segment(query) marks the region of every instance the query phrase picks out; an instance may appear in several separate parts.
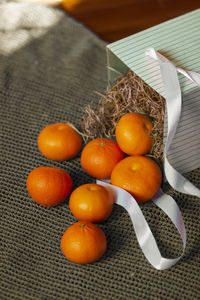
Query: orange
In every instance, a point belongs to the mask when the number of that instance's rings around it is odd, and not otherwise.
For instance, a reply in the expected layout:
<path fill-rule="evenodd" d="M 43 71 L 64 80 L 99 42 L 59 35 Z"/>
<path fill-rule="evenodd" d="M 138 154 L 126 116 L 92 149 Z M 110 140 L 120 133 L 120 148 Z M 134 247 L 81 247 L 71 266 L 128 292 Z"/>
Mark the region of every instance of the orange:
<path fill-rule="evenodd" d="M 150 119 L 144 115 L 136 113 L 129 113 L 125 115 L 119 120 L 119 121 L 116 127 L 116 139 L 119 146 L 122 150 L 124 152 L 127 154 L 132 155 L 143 155 L 149 153 L 152 147 L 153 142 L 152 129 L 152 123 Z"/>
<path fill-rule="evenodd" d="M 65 171 L 61 169 L 52 167 L 39 167 L 32 170 L 28 175 L 26 185 L 27 185 L 27 189 L 29 193 L 33 200 L 42 205 L 47 207 L 56 205 L 65 200 L 71 191 L 72 187 L 72 180 L 69 174 Z"/>
<path fill-rule="evenodd" d="M 84 170 L 90 175 L 96 178 L 100 178 L 103 179 L 109 178 L 114 167 L 120 160 L 124 158 L 124 154 L 119 147 L 116 142 L 110 139 L 104 138 L 99 138 L 93 140 L 86 145 L 83 149 L 82 153 L 81 154 L 81 164 Z"/>
<path fill-rule="evenodd" d="M 69 206 L 72 213 L 78 220 L 84 220 L 89 221 L 95 223 L 103 222 L 104 220 L 108 218 L 112 211 L 114 202 L 113 196 L 109 192 L 106 188 L 100 185 L 91 183 L 92 184 L 85 184 L 80 186 L 72 192 L 69 202 Z"/>
<path fill-rule="evenodd" d="M 144 202 L 150 200 L 159 189 L 162 181 L 162 175 L 159 167 L 152 159 L 142 156 L 131 156 L 124 159 L 117 164 L 113 170 L 111 176 L 111 184 L 122 188 L 126 190 L 133 195 L 135 199 L 139 202 Z"/>
<path fill-rule="evenodd" d="M 103 231 L 98 226 L 86 221 L 81 221 L 76 223 L 75 223 L 68 228 L 64 233 L 61 240 L 61 249 L 63 253 L 67 258 L 69 260 L 74 263 L 84 264 L 93 262 L 97 260 L 102 257 L 106 250 L 107 246 L 107 242 L 106 237 Z"/>
<path fill-rule="evenodd" d="M 81 148 L 82 144 L 82 139 L 78 132 L 67 123 L 57 123 L 46 126 L 40 133 L 38 139 L 38 145 L 39 149 L 43 155 L 49 159 L 59 161 L 67 160 L 72 158 L 78 154 Z"/>
<path fill-rule="evenodd" d="M 63 8 L 67 10 L 67 11 L 71 13 L 75 11 L 76 11 L 77 7 L 78 7 L 78 9 L 81 4 L 84 8 L 83 2 L 82 4 L 83 0 L 62 0 L 62 4 Z"/>

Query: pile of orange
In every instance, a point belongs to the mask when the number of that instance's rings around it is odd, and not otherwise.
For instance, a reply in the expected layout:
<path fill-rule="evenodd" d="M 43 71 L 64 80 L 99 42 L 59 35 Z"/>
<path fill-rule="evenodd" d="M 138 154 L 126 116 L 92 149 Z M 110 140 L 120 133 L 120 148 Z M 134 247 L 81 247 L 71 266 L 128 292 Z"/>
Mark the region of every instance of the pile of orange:
<path fill-rule="evenodd" d="M 65 171 L 61 169 L 52 167 L 40 167 L 31 171 L 27 179 L 27 189 L 31 197 L 38 203 L 44 206 L 54 206 L 64 201 L 70 193 L 72 189 L 72 179 L 69 174 Z M 66 123 L 58 123 L 49 125 L 42 130 L 39 135 L 38 140 L 38 145 L 39 149 L 44 156 L 49 159 L 59 161 L 69 159 L 77 155 L 81 148 L 82 144 L 82 139 L 76 130 Z"/>
<path fill-rule="evenodd" d="M 112 211 L 114 202 L 113 198 L 106 188 L 93 183 L 80 186 L 71 193 L 70 200 L 70 209 L 73 214 L 79 221 L 68 228 L 63 235 L 61 242 L 61 248 L 65 256 L 72 262 L 81 264 L 90 263 L 96 261 L 105 253 L 107 246 L 107 241 L 103 230 L 93 223 L 101 223 L 108 218 Z M 64 201 L 68 197 L 72 190 L 72 178 L 66 171 L 59 168 L 46 166 L 33 169 L 28 175 L 26 184 L 28 192 L 33 199 L 42 206 L 49 207 L 54 206 Z M 61 161 L 70 159 L 74 157 L 80 152 L 82 144 L 82 140 L 81 136 L 71 124 L 65 123 L 57 123 L 46 126 L 40 133 L 38 139 L 38 147 L 41 153 L 48 159 Z M 106 139 L 104 142 L 108 147 L 115 147 L 115 155 L 110 162 L 113 168 L 116 163 L 123 157 L 123 154 L 115 142 Z M 110 173 L 105 176 L 109 176 L 111 172 L 110 168 Z M 106 154 L 103 159 L 106 160 Z"/>
<path fill-rule="evenodd" d="M 72 179 L 67 172 L 58 168 L 50 167 L 40 167 L 31 171 L 27 179 L 27 189 L 31 197 L 38 203 L 44 206 L 54 206 L 62 202 L 70 195 L 69 202 L 69 207 L 72 213 L 79 221 L 68 228 L 63 235 L 61 242 L 61 248 L 64 254 L 70 261 L 81 264 L 93 262 L 100 258 L 106 251 L 107 243 L 105 234 L 95 223 L 99 223 L 105 221 L 110 215 L 113 209 L 114 201 L 113 197 L 107 189 L 100 185 L 92 183 L 81 185 L 72 192 Z M 123 188 L 133 195 L 138 202 L 145 202 L 151 199 L 160 187 L 162 179 L 161 171 L 156 162 L 146 156 L 151 150 L 153 144 L 152 127 L 152 123 L 150 119 L 142 114 L 134 113 L 128 113 L 121 118 L 118 123 L 116 129 L 116 142 L 110 139 L 104 138 L 95 139 L 85 145 L 81 153 L 81 164 L 84 170 L 91 176 L 101 179 L 110 179 L 113 185 Z M 70 159 L 74 157 L 80 152 L 82 145 L 82 140 L 81 136 L 71 124 L 65 123 L 58 123 L 49 125 L 42 130 L 38 138 L 38 147 L 42 154 L 48 159 L 61 161 Z"/>
<path fill-rule="evenodd" d="M 123 188 L 132 194 L 138 202 L 144 202 L 150 200 L 160 187 L 162 179 L 161 171 L 157 164 L 151 159 L 143 155 L 150 153 L 153 144 L 152 123 L 148 117 L 142 114 L 136 113 L 128 113 L 120 119 L 116 127 L 116 137 L 117 143 L 107 139 L 97 139 L 92 141 L 85 146 L 81 154 L 81 164 L 85 171 L 90 175 L 97 178 L 105 179 L 110 178 L 113 185 Z M 131 156 L 124 158 L 124 153 Z"/>

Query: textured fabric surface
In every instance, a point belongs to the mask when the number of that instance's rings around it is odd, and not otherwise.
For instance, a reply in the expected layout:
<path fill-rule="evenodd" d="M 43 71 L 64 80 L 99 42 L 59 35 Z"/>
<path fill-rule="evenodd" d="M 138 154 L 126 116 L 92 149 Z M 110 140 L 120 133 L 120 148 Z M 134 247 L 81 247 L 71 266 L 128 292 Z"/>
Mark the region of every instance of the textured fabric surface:
<path fill-rule="evenodd" d="M 175 198 L 183 214 L 188 237 L 186 253 L 181 262 L 168 270 L 158 271 L 152 268 L 144 257 L 138 245 L 130 219 L 125 210 L 116 205 L 112 214 L 105 222 L 99 225 L 105 232 L 108 242 L 107 252 L 98 262 L 86 265 L 73 264 L 64 257 L 60 249 L 60 240 L 63 233 L 76 220 L 69 211 L 68 200 L 54 208 L 44 208 L 34 202 L 26 192 L 26 177 L 33 168 L 46 165 L 60 167 L 69 172 L 73 179 L 74 188 L 84 183 L 95 182 L 80 168 L 80 156 L 65 162 L 54 162 L 46 159 L 37 149 L 37 137 L 42 128 L 51 123 L 69 121 L 78 127 L 83 114 L 83 108 L 92 101 L 96 106 L 98 99 L 94 91 L 104 92 L 107 82 L 105 44 L 86 29 L 59 11 L 38 5 L 18 4 L 0 4 L 0 113 L 1 135 L 0 156 L 1 162 L 0 185 L 0 229 L 1 235 L 0 268 L 0 299 L 26 300 L 93 299 L 200 299 L 199 285 L 200 253 L 200 204 L 199 199 L 174 192 L 167 184 L 164 189 Z M 182 245 L 178 234 L 166 216 L 150 202 L 141 206 L 144 213 L 157 239 L 163 255 L 175 257 L 181 253 Z M 186 175 L 189 179 L 199 187 L 200 169 Z"/>

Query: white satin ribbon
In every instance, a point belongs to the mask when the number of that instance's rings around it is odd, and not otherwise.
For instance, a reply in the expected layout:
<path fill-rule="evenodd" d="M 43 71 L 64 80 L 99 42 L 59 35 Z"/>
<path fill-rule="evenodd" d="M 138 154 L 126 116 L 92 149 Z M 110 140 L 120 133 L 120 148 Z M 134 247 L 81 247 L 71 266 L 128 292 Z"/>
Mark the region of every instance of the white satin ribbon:
<path fill-rule="evenodd" d="M 104 186 L 110 190 L 114 196 L 115 203 L 125 208 L 130 215 L 138 242 L 146 258 L 153 267 L 159 270 L 168 269 L 179 261 L 183 255 L 186 245 L 186 233 L 183 219 L 179 207 L 171 196 L 164 194 L 161 188 L 154 196 L 152 200 L 170 219 L 177 229 L 182 239 L 183 245 L 183 250 L 181 255 L 173 259 L 162 257 L 155 239 L 143 214 L 137 202 L 131 194 L 120 188 L 112 185 L 105 181 L 97 180 L 97 183 Z M 176 170 L 172 166 L 169 162 L 167 157 L 167 153 L 176 131 L 181 115 L 182 101 L 181 92 L 177 72 L 179 72 L 195 83 L 200 86 L 200 74 L 193 72 L 184 70 L 180 68 L 176 68 L 170 61 L 152 48 L 146 50 L 146 55 L 158 61 L 165 89 L 167 114 L 168 114 L 168 128 L 167 137 L 164 150 L 164 169 L 166 178 L 171 186 L 176 190 L 183 193 L 200 197 L 200 190 L 185 178 Z"/>
<path fill-rule="evenodd" d="M 129 193 L 123 189 L 112 185 L 105 181 L 97 180 L 97 184 L 99 184 L 105 187 L 113 194 L 115 203 L 121 206 L 126 209 L 130 216 L 135 232 L 138 242 L 146 258 L 150 263 L 153 267 L 159 270 L 163 270 L 169 268 L 179 261 L 181 258 L 183 256 L 186 244 L 186 233 L 183 220 L 179 209 L 176 203 L 172 197 L 163 193 L 161 189 L 157 192 L 153 199 L 154 203 L 167 214 L 179 232 L 181 236 L 183 243 L 183 250 L 182 254 L 178 257 L 173 259 L 164 258 L 161 254 L 155 239 L 147 222 L 137 202 L 133 196 Z"/>
<path fill-rule="evenodd" d="M 168 127 L 167 138 L 165 143 L 164 154 L 164 169 L 166 178 L 169 183 L 176 191 L 187 194 L 195 196 L 200 197 L 200 189 L 194 186 L 190 181 L 185 178 L 176 170 L 173 167 L 168 160 L 167 155 L 169 148 L 174 136 L 180 119 L 181 113 L 182 102 L 181 91 L 179 83 L 177 71 L 185 76 L 193 82 L 200 86 L 200 74 L 191 71 L 187 71 L 180 68 L 176 68 L 169 60 L 159 53 L 152 48 L 146 49 L 146 55 L 157 61 L 159 64 L 165 92 L 166 106 L 168 118 Z"/>

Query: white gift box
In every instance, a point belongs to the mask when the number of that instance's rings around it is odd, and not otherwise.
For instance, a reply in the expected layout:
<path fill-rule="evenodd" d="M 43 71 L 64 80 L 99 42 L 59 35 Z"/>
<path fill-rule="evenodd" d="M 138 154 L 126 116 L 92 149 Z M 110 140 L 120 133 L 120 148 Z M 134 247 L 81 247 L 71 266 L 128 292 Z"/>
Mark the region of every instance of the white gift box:
<path fill-rule="evenodd" d="M 131 69 L 135 73 L 165 98 L 165 91 L 158 63 L 148 58 L 145 53 L 148 48 L 153 48 L 160 53 L 169 59 L 176 67 L 200 73 L 200 36 L 199 32 L 200 26 L 200 9 L 194 11 L 163 23 L 108 45 L 107 50 L 108 76 L 110 84 L 113 84 L 117 74 L 112 69 L 112 68 L 122 73 L 124 73 Z M 178 172 L 185 173 L 200 167 L 200 88 L 190 80 L 181 74 L 178 74 L 182 93 L 182 109 L 180 121 L 174 138 L 169 149 L 168 154 L 169 161 Z M 165 122 L 165 136 L 167 131 L 167 122 Z"/>

